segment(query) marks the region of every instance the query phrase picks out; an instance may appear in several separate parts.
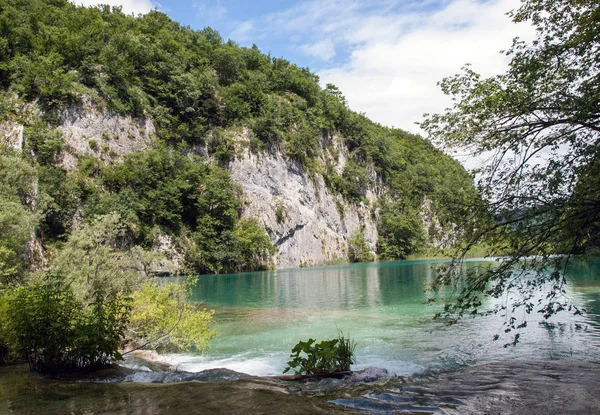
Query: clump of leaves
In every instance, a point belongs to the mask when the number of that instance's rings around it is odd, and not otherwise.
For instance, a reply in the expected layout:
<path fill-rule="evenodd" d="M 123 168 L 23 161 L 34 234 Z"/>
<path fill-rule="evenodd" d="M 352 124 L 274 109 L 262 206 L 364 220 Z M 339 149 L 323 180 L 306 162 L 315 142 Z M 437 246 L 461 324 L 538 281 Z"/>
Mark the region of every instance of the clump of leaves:
<path fill-rule="evenodd" d="M 209 348 L 209 342 L 217 333 L 211 328 L 213 311 L 202 309 L 197 305 L 186 301 L 190 291 L 197 279 L 192 278 L 185 284 L 178 284 L 172 283 L 162 286 L 147 282 L 141 289 L 133 294 L 133 299 L 129 331 L 132 343 L 139 349 L 148 346 L 159 351 L 178 352 L 188 350 L 202 351 Z"/>
<path fill-rule="evenodd" d="M 278 201 L 275 207 L 275 213 L 276 219 L 278 224 L 281 224 L 285 222 L 288 216 L 287 212 L 287 208 L 283 201 Z"/>
<path fill-rule="evenodd" d="M 96 287 L 93 301 L 88 304 L 78 301 L 63 277 L 57 274 L 46 274 L 41 281 L 33 281 L 28 284 L 9 288 L 0 297 L 0 338 L 5 343 L 3 347 L 15 357 L 26 360 L 32 370 L 53 373 L 104 366 L 116 360 L 122 359 L 119 349 L 123 346 L 123 340 L 129 312 L 129 298 L 122 293 L 104 291 L 101 286 Z"/>
<path fill-rule="evenodd" d="M 365 240 L 363 231 L 356 229 L 352 234 L 348 243 L 349 258 L 351 262 L 372 262 L 374 258 Z"/>
<path fill-rule="evenodd" d="M 356 346 L 355 342 L 351 339 L 345 338 L 342 332 L 340 331 L 337 339 L 325 340 L 317 344 L 315 339 L 310 338 L 306 341 L 300 341 L 292 350 L 291 359 L 283 373 L 292 371 L 296 374 L 326 374 L 349 371 L 351 365 L 356 362 L 354 350 Z"/>

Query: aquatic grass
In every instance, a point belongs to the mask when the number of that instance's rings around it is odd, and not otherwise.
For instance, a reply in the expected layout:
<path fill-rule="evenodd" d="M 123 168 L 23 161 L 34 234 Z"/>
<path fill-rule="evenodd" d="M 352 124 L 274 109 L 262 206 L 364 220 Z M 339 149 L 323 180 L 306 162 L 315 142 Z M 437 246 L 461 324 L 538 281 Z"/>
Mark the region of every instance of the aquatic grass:
<path fill-rule="evenodd" d="M 343 332 L 340 330 L 338 330 L 337 348 L 338 370 L 336 371 L 350 371 L 351 365 L 356 363 L 356 359 L 355 352 L 356 344 L 353 339 L 349 338 L 345 338 Z"/>

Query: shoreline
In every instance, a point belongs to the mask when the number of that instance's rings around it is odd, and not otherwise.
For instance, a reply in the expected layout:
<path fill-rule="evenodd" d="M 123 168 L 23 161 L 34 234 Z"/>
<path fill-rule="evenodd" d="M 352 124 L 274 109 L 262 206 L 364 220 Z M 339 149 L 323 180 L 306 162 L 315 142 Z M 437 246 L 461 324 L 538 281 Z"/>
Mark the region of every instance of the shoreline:
<path fill-rule="evenodd" d="M 280 413 L 283 404 L 287 413 L 362 413 L 433 412 L 447 414 L 506 414 L 521 415 L 542 413 L 546 415 L 600 413 L 600 362 L 569 360 L 527 361 L 518 360 L 482 364 L 456 371 L 423 373 L 407 377 L 380 377 L 349 380 L 330 379 L 297 381 L 286 381 L 268 377 L 232 376 L 236 372 L 212 370 L 218 377 L 213 380 L 206 378 L 184 379 L 171 383 L 110 382 L 105 378 L 70 379 L 62 380 L 50 379 L 28 372 L 26 365 L 0 366 L 0 413 L 38 413 L 42 407 L 45 414 L 62 414 L 65 407 L 74 408 L 73 414 L 127 414 L 226 413 L 267 414 Z M 177 375 L 182 373 L 169 371 L 165 374 Z"/>

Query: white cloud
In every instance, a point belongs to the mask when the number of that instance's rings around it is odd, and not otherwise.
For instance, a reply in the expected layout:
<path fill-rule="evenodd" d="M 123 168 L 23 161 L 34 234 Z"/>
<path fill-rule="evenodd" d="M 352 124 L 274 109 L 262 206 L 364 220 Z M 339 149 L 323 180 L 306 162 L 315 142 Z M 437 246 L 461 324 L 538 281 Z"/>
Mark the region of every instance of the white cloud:
<path fill-rule="evenodd" d="M 218 23 L 224 19 L 228 12 L 227 8 L 219 1 L 209 3 L 203 0 L 196 0 L 192 2 L 192 6 L 196 11 L 197 17 L 201 18 L 203 22 L 210 24 Z"/>
<path fill-rule="evenodd" d="M 300 46 L 300 50 L 305 54 L 309 56 L 320 58 L 324 61 L 330 61 L 335 55 L 335 46 L 333 42 L 329 39 L 325 39 L 311 44 L 307 44 Z"/>
<path fill-rule="evenodd" d="M 364 17 L 358 26 L 343 34 L 347 43 L 353 45 L 348 62 L 343 66 L 321 71 L 319 75 L 323 83 L 334 83 L 342 90 L 352 109 L 365 113 L 372 119 L 385 125 L 399 127 L 414 132 L 421 132 L 414 123 L 422 120 L 422 114 L 440 112 L 451 103 L 449 98 L 443 95 L 436 83 L 443 78 L 458 73 L 465 63 L 471 63 L 474 70 L 485 76 L 490 76 L 505 71 L 508 60 L 500 51 L 509 48 L 515 35 L 530 39 L 532 32 L 531 27 L 512 23 L 505 13 L 519 5 L 517 0 L 501 0 L 483 3 L 472 0 L 454 0 L 443 9 L 430 13 L 422 12 L 396 16 L 375 15 Z"/>
<path fill-rule="evenodd" d="M 111 6 L 122 6 L 122 11 L 127 14 L 133 13 L 135 15 L 148 13 L 150 11 L 158 7 L 158 5 L 151 0 L 70 0 L 73 4 L 86 6 L 86 7 L 99 5 L 100 4 L 107 4 Z"/>
<path fill-rule="evenodd" d="M 254 23 L 247 21 L 235 25 L 232 31 L 229 36 L 233 41 L 238 42 L 245 42 L 252 39 L 251 33 L 254 31 Z"/>

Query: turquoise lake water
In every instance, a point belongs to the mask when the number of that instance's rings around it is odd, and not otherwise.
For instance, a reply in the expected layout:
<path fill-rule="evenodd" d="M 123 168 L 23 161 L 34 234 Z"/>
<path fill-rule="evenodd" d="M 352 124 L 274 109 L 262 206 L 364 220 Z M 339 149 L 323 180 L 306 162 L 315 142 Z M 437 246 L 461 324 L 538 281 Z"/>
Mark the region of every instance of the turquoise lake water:
<path fill-rule="evenodd" d="M 497 341 L 492 341 L 494 334 L 502 334 L 504 318 L 498 315 L 464 319 L 457 325 L 450 327 L 431 319 L 443 304 L 425 305 L 426 287 L 435 279 L 435 261 L 412 261 L 350 265 L 227 275 L 201 276 L 193 293 L 193 301 L 199 301 L 215 311 L 215 327 L 218 332 L 210 351 L 203 354 L 180 354 L 167 356 L 180 370 L 193 371 L 222 367 L 254 375 L 282 374 L 292 348 L 298 341 L 312 337 L 318 340 L 336 337 L 338 329 L 355 340 L 358 363 L 352 368 L 360 369 L 372 366 L 385 368 L 399 375 L 408 375 L 432 369 L 455 369 L 479 363 L 512 359 L 553 359 L 572 358 L 600 361 L 600 259 L 573 266 L 569 273 L 567 293 L 573 303 L 588 310 L 582 317 L 564 313 L 545 322 L 536 312 L 528 316 L 529 326 L 521 334 L 521 342 L 515 347 L 502 347 L 510 338 L 506 335 Z M 464 266 L 492 265 L 492 261 L 468 260 Z"/>

